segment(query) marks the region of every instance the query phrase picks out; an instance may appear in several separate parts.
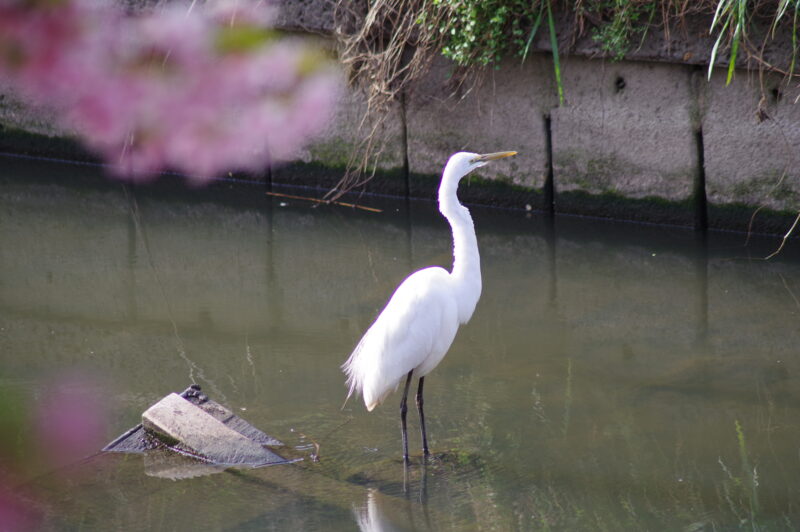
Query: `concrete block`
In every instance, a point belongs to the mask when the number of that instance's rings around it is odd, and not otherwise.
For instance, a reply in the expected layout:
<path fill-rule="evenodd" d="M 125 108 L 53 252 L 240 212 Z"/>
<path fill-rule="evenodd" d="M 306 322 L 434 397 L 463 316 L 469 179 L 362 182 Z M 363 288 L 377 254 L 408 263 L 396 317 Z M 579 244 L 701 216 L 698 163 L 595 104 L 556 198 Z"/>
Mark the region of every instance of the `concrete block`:
<path fill-rule="evenodd" d="M 705 90 L 705 110 L 702 121 L 705 152 L 705 169 L 708 205 L 740 204 L 755 208 L 762 205 L 778 211 L 800 209 L 800 158 L 796 149 L 800 142 L 800 105 L 794 104 L 800 92 L 795 86 L 787 86 L 781 76 L 748 77 L 747 72 L 739 71 L 730 85 L 725 86 L 726 72 L 717 68 Z M 763 113 L 757 113 L 760 101 Z"/>
<path fill-rule="evenodd" d="M 490 152 L 514 149 L 520 153 L 515 157 L 499 161 L 473 173 L 482 177 L 536 190 L 542 189 L 547 171 L 547 157 L 544 115 L 552 102 L 542 95 L 556 95 L 552 80 L 552 68 L 546 56 L 539 54 L 529 57 L 523 65 L 519 59 L 505 61 L 499 69 L 487 69 L 475 84 L 468 81 L 459 88 L 453 79 L 454 64 L 442 58 L 435 61 L 428 76 L 409 94 L 406 107 L 409 167 L 412 173 L 439 176 L 449 156 L 456 151 Z"/>
<path fill-rule="evenodd" d="M 200 393 L 185 398 L 229 428 L 235 431 L 249 439 L 261 445 L 276 446 L 283 446 L 282 442 L 262 432 L 243 419 L 237 416 L 229 409 L 212 400 L 208 399 L 204 394 Z"/>
<path fill-rule="evenodd" d="M 698 168 L 697 150 L 693 124 L 696 113 L 691 68 L 679 65 L 627 63 L 613 63 L 570 56 L 563 64 L 563 80 L 567 105 L 552 110 L 554 178 L 557 211 L 617 217 L 637 217 L 648 220 L 647 208 L 638 207 L 639 212 L 625 212 L 625 206 L 618 201 L 596 202 L 595 206 L 580 203 L 570 191 L 638 200 L 644 198 L 682 202 L 691 197 Z M 664 214 L 666 220 L 649 220 L 691 223 L 692 211 L 687 204 L 676 212 Z"/>
<path fill-rule="evenodd" d="M 223 424 L 223 423 L 177 394 L 171 393 L 142 414 L 142 425 L 146 430 L 156 434 L 159 438 L 172 444 L 176 443 L 218 464 L 242 464 L 256 466 L 287 462 L 285 460 L 262 446 Z"/>

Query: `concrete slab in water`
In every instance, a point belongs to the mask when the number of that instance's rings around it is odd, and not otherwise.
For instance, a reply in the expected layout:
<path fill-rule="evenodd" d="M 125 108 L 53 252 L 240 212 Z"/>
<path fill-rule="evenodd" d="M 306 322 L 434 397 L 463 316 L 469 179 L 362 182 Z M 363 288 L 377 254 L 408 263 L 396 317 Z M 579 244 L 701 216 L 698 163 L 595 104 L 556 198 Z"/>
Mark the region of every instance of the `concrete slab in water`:
<path fill-rule="evenodd" d="M 199 386 L 193 385 L 179 395 L 185 399 L 198 407 L 230 428 L 250 439 L 262 445 L 275 446 L 283 446 L 282 442 L 266 434 L 253 426 L 243 419 L 237 416 L 229 409 L 211 399 L 200 390 Z"/>
<path fill-rule="evenodd" d="M 266 434 L 236 415 L 229 409 L 217 403 L 204 394 L 198 385 L 192 385 L 178 395 L 190 403 L 196 406 L 232 430 L 260 445 L 275 446 L 283 446 L 282 442 Z M 163 447 L 163 443 L 146 430 L 140 423 L 121 435 L 104 447 L 102 451 L 111 452 L 142 453 Z"/>
<path fill-rule="evenodd" d="M 180 444 L 181 447 L 204 457 L 217 464 L 243 464 L 258 466 L 287 462 L 286 460 L 229 427 L 197 406 L 177 394 L 171 393 L 142 414 L 142 424 L 145 430 L 152 432 L 163 441 L 170 445 Z"/>

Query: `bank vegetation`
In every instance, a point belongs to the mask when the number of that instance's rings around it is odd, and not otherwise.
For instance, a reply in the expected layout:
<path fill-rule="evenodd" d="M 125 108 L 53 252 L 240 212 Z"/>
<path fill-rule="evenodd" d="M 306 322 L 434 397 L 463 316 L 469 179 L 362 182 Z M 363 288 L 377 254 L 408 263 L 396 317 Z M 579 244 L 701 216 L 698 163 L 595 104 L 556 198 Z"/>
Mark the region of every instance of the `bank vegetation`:
<path fill-rule="evenodd" d="M 798 19 L 800 15 L 800 0 L 363 0 L 357 3 L 338 0 L 336 6 L 336 32 L 342 61 L 348 69 L 351 80 L 364 90 L 368 104 L 363 123 L 367 130 L 360 145 L 353 152 L 344 179 L 327 196 L 332 199 L 370 180 L 383 150 L 378 137 L 393 105 L 397 105 L 425 74 L 436 57 L 442 55 L 453 61 L 455 67 L 451 80 L 452 92 L 464 94 L 483 72 L 510 58 L 523 62 L 534 51 L 551 53 L 558 105 L 564 105 L 564 93 L 559 56 L 572 52 L 578 41 L 593 43 L 593 55 L 617 61 L 634 55 L 649 38 L 659 39 L 667 47 L 686 39 L 701 39 L 708 56 L 693 60 L 705 66 L 709 80 L 714 68 L 726 70 L 726 84 L 733 83 L 736 68 L 746 68 L 763 73 L 778 73 L 789 84 L 798 76 Z M 780 62 L 764 51 L 780 48 Z"/>

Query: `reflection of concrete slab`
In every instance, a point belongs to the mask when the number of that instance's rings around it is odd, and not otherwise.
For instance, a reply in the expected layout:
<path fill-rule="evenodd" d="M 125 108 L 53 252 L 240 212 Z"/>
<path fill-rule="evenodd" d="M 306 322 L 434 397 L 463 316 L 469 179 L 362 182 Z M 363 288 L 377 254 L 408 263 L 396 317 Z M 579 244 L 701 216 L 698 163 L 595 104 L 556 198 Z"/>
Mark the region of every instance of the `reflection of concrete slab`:
<path fill-rule="evenodd" d="M 163 478 L 173 480 L 181 480 L 210 475 L 223 472 L 228 466 L 211 464 L 199 461 L 193 458 L 167 450 L 155 450 L 145 454 L 144 459 L 144 466 L 145 474 L 150 477 Z"/>
<path fill-rule="evenodd" d="M 160 463 L 167 466 L 155 475 L 171 478 L 183 478 L 216 472 L 218 466 L 240 466 L 257 467 L 290 462 L 268 449 L 264 445 L 283 445 L 279 441 L 265 434 L 234 414 L 228 409 L 210 399 L 200 391 L 199 386 L 194 385 L 180 394 L 170 394 L 149 408 L 142 416 L 142 424 L 131 429 L 106 446 L 102 451 L 119 452 L 142 452 L 164 448 L 199 459 L 210 469 L 203 472 L 182 465 L 176 470 L 177 464 L 167 464 L 162 457 Z"/>

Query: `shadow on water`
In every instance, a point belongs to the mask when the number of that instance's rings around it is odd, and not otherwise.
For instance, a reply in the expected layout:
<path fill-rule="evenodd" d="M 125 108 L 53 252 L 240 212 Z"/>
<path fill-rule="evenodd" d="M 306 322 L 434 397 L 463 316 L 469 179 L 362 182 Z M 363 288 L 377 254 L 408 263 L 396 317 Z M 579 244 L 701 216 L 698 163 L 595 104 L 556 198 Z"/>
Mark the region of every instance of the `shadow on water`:
<path fill-rule="evenodd" d="M 303 453 L 318 452 L 320 462 L 171 481 L 147 475 L 140 457 L 99 457 L 66 484 L 54 478 L 36 483 L 34 495 L 58 528 L 108 529 L 204 527 L 218 529 L 465 529 L 660 530 L 790 529 L 800 527 L 797 442 L 800 438 L 800 326 L 800 254 L 791 241 L 777 259 L 761 260 L 777 247 L 777 238 L 754 238 L 743 248 L 744 235 L 717 233 L 701 236 L 689 230 L 473 208 L 482 261 L 484 292 L 472 321 L 462 328 L 448 356 L 426 382 L 426 421 L 434 460 L 423 468 L 418 454 L 404 476 L 395 395 L 369 415 L 354 398 L 341 409 L 346 391 L 339 367 L 399 282 L 415 269 L 434 264 L 450 267 L 452 242 L 434 202 L 373 200 L 383 213 L 368 213 L 264 197 L 262 189 L 214 187 L 194 192 L 171 184 L 124 189 L 117 183 L 54 165 L 0 161 L 0 343 L 1 391 L 14 389 L 33 402 L 52 371 L 88 368 L 105 376 L 111 412 L 108 439 L 130 426 L 153 401 L 195 379 L 239 415 Z M 419 449 L 414 416 L 409 417 L 410 448 Z"/>
<path fill-rule="evenodd" d="M 694 269 L 695 269 L 696 285 L 693 291 L 696 297 L 695 309 L 696 315 L 695 321 L 696 325 L 696 342 L 697 346 L 702 348 L 706 343 L 708 334 L 709 312 L 709 286 L 708 271 L 709 265 L 708 236 L 706 232 L 696 231 L 695 236 Z"/>

